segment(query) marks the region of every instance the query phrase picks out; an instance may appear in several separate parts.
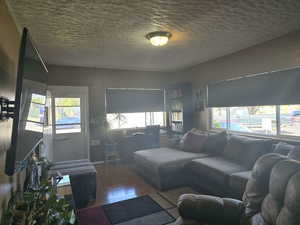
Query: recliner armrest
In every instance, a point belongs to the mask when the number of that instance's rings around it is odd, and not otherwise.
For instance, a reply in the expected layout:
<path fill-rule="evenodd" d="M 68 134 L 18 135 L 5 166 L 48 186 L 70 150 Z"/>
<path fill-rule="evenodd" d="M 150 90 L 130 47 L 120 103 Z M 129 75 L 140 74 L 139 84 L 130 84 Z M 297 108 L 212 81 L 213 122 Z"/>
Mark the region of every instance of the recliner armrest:
<path fill-rule="evenodd" d="M 178 204 L 178 209 L 183 221 L 186 220 L 194 220 L 205 223 L 213 224 L 238 225 L 243 211 L 243 206 L 241 201 L 233 199 L 217 197 L 206 195 L 185 194 L 179 197 Z"/>

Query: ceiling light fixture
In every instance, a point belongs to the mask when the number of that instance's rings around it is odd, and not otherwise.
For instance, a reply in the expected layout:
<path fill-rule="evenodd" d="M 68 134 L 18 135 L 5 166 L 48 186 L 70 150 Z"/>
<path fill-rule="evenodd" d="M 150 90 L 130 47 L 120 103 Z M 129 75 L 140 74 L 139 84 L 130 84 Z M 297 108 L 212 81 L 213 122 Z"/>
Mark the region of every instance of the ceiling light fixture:
<path fill-rule="evenodd" d="M 146 37 L 150 42 L 153 46 L 163 46 L 167 44 L 169 39 L 171 38 L 172 34 L 170 32 L 162 31 L 155 31 L 157 32 L 152 32 L 147 34 Z"/>

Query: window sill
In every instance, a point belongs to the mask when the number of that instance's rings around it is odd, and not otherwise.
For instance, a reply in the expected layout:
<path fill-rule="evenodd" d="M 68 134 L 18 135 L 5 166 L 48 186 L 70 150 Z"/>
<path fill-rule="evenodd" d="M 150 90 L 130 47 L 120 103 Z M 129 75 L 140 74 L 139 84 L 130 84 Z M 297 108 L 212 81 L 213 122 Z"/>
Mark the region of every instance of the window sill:
<path fill-rule="evenodd" d="M 220 128 L 212 128 L 207 131 L 215 132 L 226 131 L 230 134 L 232 134 L 251 137 L 257 138 L 272 139 L 280 141 L 294 142 L 298 144 L 300 144 L 300 137 L 296 136 L 292 136 L 276 135 L 271 135 L 255 134 L 243 132 L 233 131 Z"/>

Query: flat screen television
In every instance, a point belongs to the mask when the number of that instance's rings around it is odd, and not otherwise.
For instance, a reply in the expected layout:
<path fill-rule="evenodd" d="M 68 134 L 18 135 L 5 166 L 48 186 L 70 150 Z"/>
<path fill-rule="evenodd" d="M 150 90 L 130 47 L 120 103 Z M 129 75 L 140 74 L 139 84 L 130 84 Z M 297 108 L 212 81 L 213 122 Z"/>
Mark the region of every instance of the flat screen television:
<path fill-rule="evenodd" d="M 46 84 L 47 74 L 47 69 L 36 47 L 34 46 L 29 34 L 28 29 L 24 28 L 22 35 L 19 53 L 19 57 L 16 87 L 14 109 L 14 114 L 12 132 L 11 145 L 7 152 L 5 171 L 7 175 L 13 175 L 17 170 L 21 168 L 22 162 L 24 162 L 35 148 L 40 144 L 43 138 L 43 131 L 45 120 L 45 114 L 46 94 L 47 88 Z"/>

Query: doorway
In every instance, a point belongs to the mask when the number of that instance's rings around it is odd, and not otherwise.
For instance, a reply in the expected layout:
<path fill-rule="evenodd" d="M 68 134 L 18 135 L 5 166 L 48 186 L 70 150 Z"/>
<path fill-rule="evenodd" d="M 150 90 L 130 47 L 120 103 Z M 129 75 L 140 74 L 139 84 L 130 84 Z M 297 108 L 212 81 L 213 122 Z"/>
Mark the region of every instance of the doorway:
<path fill-rule="evenodd" d="M 88 114 L 89 116 L 88 107 L 88 87 L 55 86 L 50 86 L 49 89 L 52 94 L 52 102 L 53 134 L 53 162 L 72 161 L 74 160 L 89 159 L 89 122 Z"/>

